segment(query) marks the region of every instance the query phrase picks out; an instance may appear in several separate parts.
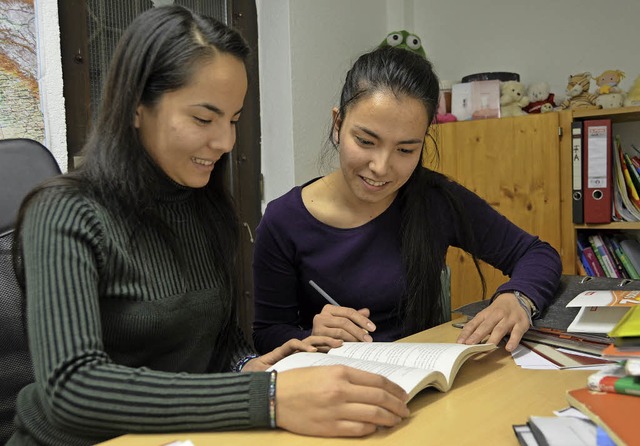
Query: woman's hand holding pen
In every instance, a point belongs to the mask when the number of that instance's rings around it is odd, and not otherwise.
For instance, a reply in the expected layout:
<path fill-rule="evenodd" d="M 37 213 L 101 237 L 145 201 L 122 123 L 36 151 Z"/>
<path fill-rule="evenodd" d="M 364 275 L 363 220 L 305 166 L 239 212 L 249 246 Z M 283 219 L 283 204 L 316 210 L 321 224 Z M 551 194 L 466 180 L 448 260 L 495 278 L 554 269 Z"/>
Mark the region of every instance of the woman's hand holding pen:
<path fill-rule="evenodd" d="M 263 371 L 270 367 L 287 356 L 300 351 L 306 352 L 327 351 L 331 348 L 335 348 L 341 346 L 344 341 L 325 336 L 309 336 L 303 340 L 295 339 L 291 339 L 281 346 L 270 352 L 250 360 L 242 368 L 242 372 L 252 372 Z"/>
<path fill-rule="evenodd" d="M 278 427 L 300 434 L 326 437 L 339 436 L 362 436 L 375 432 L 378 426 L 393 427 L 410 415 L 406 405 L 407 394 L 398 386 L 382 376 L 343 366 L 325 366 L 296 369 L 278 373 L 276 399 L 276 418 Z"/>
<path fill-rule="evenodd" d="M 375 325 L 368 318 L 370 314 L 368 308 L 357 310 L 351 308 L 326 304 L 320 313 L 315 315 L 313 320 L 312 335 L 329 337 L 351 342 L 372 342 L 372 337 L 368 334 L 376 329 Z"/>
<path fill-rule="evenodd" d="M 315 315 L 313 320 L 312 335 L 323 336 L 327 336 L 349 342 L 373 342 L 373 338 L 368 334 L 376 329 L 375 324 L 368 319 L 370 315 L 370 311 L 366 308 L 358 310 L 351 308 L 343 307 L 324 290 L 311 279 L 308 283 L 331 305 L 325 305 L 320 313 Z M 328 351 L 328 349 L 323 347 L 320 351 Z"/>
<path fill-rule="evenodd" d="M 514 350 L 518 345 L 524 333 L 528 330 L 530 325 L 529 316 L 519 303 L 517 297 L 512 293 L 504 293 L 495 298 L 493 302 L 469 321 L 465 325 L 457 340 L 458 343 L 471 344 L 475 344 L 480 342 L 488 336 L 488 343 L 498 344 L 504 336 L 509 335 L 509 339 L 506 345 L 506 350 L 510 352 Z"/>

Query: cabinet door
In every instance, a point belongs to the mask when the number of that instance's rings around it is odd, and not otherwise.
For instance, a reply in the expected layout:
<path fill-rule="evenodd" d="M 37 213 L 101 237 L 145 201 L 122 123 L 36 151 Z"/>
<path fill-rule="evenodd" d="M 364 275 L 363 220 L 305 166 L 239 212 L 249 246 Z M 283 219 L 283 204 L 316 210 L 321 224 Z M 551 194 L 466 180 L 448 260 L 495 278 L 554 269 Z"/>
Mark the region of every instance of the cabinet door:
<path fill-rule="evenodd" d="M 560 147 L 558 131 L 559 125 L 557 112 L 529 116 L 448 123 L 435 126 L 432 131 L 440 153 L 439 163 L 435 164 L 427 152 L 427 164 L 457 181 L 483 198 L 493 207 L 527 232 L 537 235 L 560 251 L 561 245 L 560 200 Z M 460 249 L 449 248 L 447 263 L 451 268 L 452 309 L 481 298 L 482 292 L 480 281 L 470 256 Z M 487 297 L 491 296 L 497 287 L 508 280 L 501 272 L 486 264 L 481 264 L 487 285 Z"/>

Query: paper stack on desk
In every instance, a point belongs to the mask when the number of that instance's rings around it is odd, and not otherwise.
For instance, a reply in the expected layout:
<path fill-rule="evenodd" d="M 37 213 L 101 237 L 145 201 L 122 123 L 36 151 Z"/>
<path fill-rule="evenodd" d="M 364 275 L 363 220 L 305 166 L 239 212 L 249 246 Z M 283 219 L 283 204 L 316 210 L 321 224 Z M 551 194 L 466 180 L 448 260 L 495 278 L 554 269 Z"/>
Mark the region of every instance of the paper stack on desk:
<path fill-rule="evenodd" d="M 567 332 L 592 333 L 609 333 L 614 327 L 633 306 L 640 306 L 640 290 L 627 291 L 613 290 L 594 290 L 592 291 L 585 291 L 579 294 L 567 304 L 567 307 L 579 307 L 580 309 L 577 315 L 567 329 Z"/>

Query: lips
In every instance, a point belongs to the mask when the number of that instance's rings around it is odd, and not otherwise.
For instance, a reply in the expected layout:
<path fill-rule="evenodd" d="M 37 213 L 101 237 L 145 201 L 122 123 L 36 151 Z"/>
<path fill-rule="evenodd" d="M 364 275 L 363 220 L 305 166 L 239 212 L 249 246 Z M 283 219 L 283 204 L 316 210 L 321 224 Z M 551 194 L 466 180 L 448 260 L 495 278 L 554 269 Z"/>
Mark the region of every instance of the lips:
<path fill-rule="evenodd" d="M 369 185 L 376 187 L 381 187 L 388 183 L 388 182 L 381 181 L 377 181 L 364 177 L 361 176 L 362 180 Z"/>
<path fill-rule="evenodd" d="M 212 166 L 214 163 L 214 161 L 200 158 L 194 157 L 191 158 L 191 159 L 194 163 L 208 167 Z"/>

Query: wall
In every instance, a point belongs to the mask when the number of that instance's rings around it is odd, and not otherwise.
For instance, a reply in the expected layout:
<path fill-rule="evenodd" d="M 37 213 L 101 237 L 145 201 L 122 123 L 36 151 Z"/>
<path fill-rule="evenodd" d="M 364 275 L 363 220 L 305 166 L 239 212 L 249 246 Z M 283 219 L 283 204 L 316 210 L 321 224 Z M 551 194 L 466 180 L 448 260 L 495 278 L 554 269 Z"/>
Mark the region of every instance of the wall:
<path fill-rule="evenodd" d="M 337 102 L 340 85 L 348 67 L 357 55 L 378 44 L 388 32 L 403 29 L 411 30 L 421 37 L 425 48 L 442 79 L 458 80 L 468 74 L 487 71 L 516 71 L 526 84 L 543 80 L 549 82 L 555 95 L 563 98 L 568 74 L 584 71 L 597 75 L 607 69 L 622 69 L 629 76 L 620 84 L 626 91 L 640 71 L 640 60 L 637 56 L 637 19 L 640 15 L 640 3 L 636 0 L 620 0 L 607 5 L 595 0 L 495 0 L 489 3 L 470 0 L 257 0 L 258 12 L 262 117 L 262 159 L 265 178 L 265 202 L 322 173 L 317 163 L 318 154 L 326 139 L 331 109 Z"/>
<path fill-rule="evenodd" d="M 640 71 L 640 59 L 636 56 L 638 51 L 637 22 L 640 15 L 640 2 L 633 0 L 619 0 L 604 8 L 601 2 L 594 0 L 536 0 L 493 0 L 489 9 L 487 3 L 469 0 L 450 2 L 442 0 L 422 0 L 413 2 L 414 30 L 420 37 L 441 78 L 456 80 L 467 74 L 489 71 L 513 71 L 521 74 L 521 81 L 527 84 L 543 80 L 549 82 L 556 95 L 563 96 L 569 74 L 590 71 L 595 77 L 608 69 L 620 69 L 628 73 L 621 85 L 626 92 Z"/>
<path fill-rule="evenodd" d="M 318 162 L 320 151 L 326 141 L 332 107 L 337 103 L 341 82 L 353 60 L 362 52 L 362 48 L 370 48 L 381 41 L 386 28 L 387 2 L 382 0 L 257 0 L 259 36 L 262 143 L 262 169 L 265 179 L 265 203 L 285 193 L 292 187 L 319 175 L 321 171 Z"/>
<path fill-rule="evenodd" d="M 60 37 L 57 2 L 53 0 L 35 0 L 38 41 L 39 73 L 39 89 L 45 124 L 45 144 L 55 157 L 63 172 L 67 170 L 66 123 L 65 118 L 60 43 Z"/>

